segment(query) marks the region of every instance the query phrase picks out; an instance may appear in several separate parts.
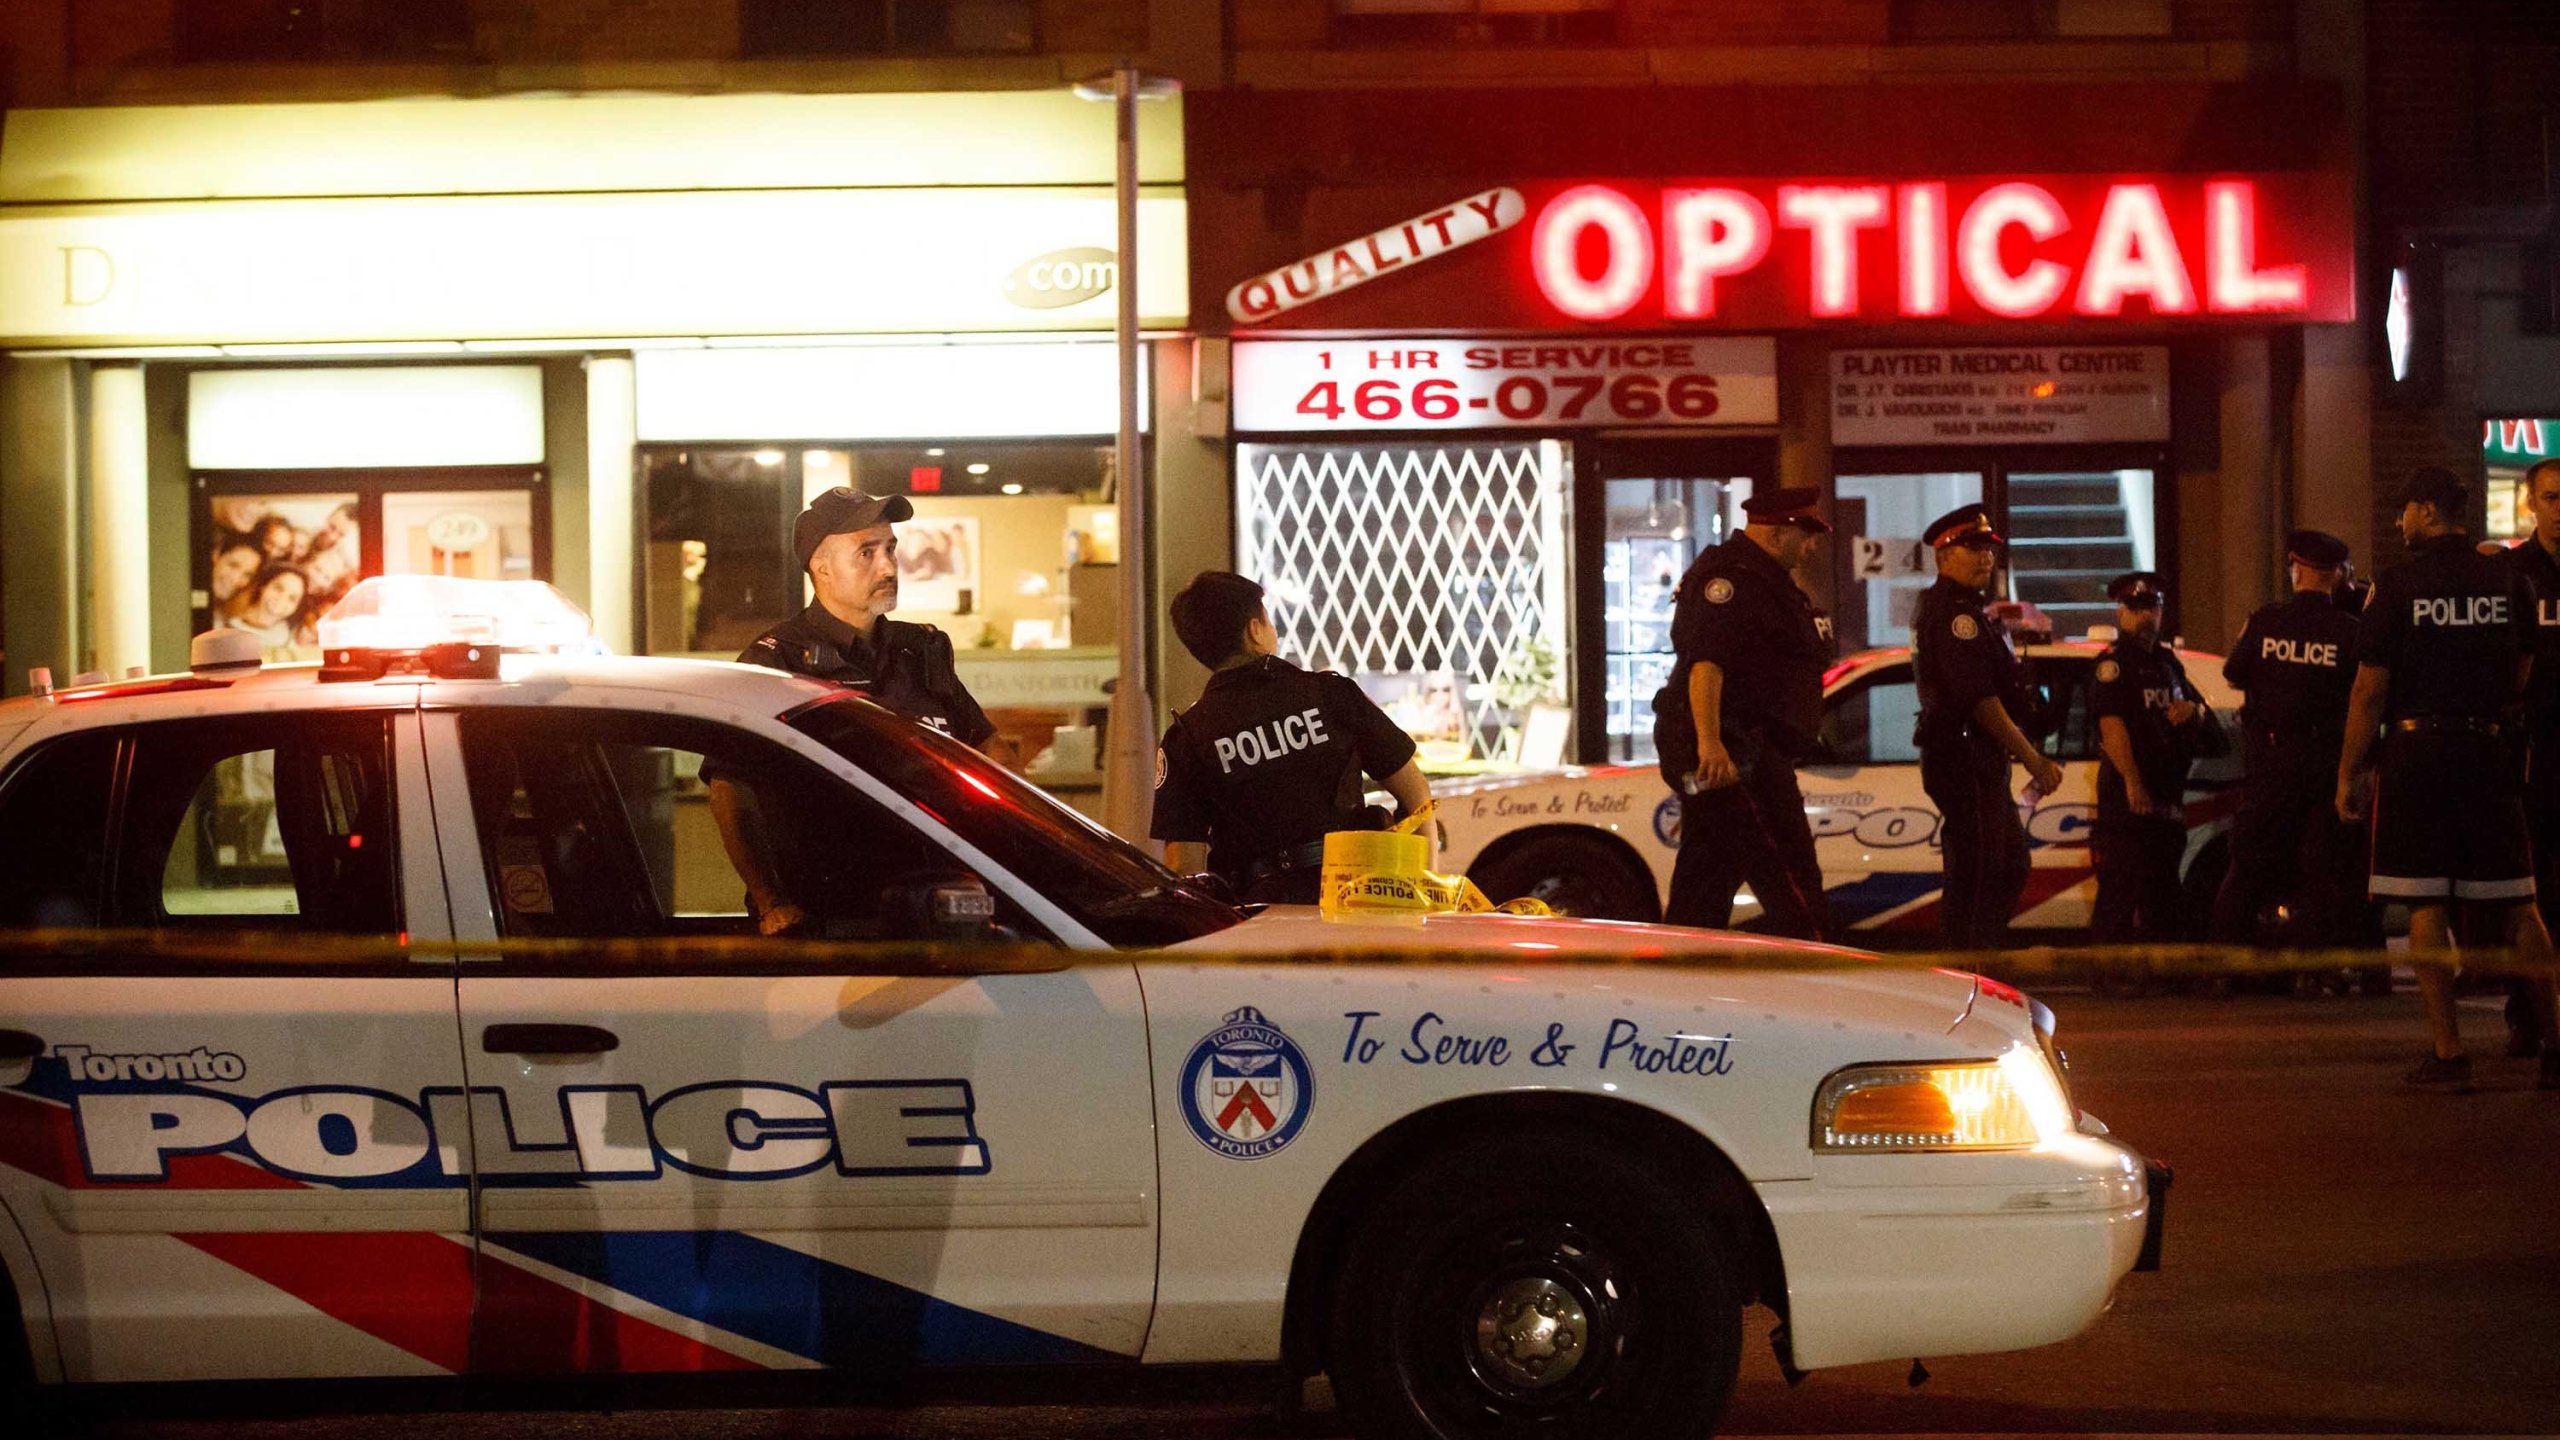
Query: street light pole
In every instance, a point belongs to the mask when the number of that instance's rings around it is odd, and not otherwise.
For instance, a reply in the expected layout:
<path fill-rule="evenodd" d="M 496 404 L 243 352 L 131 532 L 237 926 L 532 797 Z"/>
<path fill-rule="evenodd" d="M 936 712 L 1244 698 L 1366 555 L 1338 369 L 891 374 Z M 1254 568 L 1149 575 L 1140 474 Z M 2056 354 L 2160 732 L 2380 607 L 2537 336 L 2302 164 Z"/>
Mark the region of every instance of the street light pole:
<path fill-rule="evenodd" d="M 1145 475 L 1140 449 L 1138 397 L 1140 355 L 1138 331 L 1137 240 L 1138 190 L 1137 121 L 1140 75 L 1125 59 L 1113 74 L 1112 96 L 1116 114 L 1116 343 L 1118 355 L 1119 419 L 1115 450 L 1116 495 L 1118 511 L 1121 612 L 1117 680 L 1106 712 L 1109 738 L 1103 789 L 1104 820 L 1111 831 L 1134 843 L 1147 846 L 1151 819 L 1156 720 L 1147 678 L 1147 638 L 1151 616 Z"/>

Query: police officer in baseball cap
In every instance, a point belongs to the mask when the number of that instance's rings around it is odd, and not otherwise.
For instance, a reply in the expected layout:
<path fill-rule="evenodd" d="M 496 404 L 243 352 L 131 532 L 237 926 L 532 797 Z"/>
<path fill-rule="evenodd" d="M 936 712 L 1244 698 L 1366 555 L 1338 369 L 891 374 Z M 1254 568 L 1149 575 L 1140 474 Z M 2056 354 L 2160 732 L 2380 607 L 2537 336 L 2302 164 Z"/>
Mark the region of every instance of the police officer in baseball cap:
<path fill-rule="evenodd" d="M 1943 514 L 1924 529 L 1922 540 L 1932 553 L 1938 579 L 1922 593 L 1913 616 L 1914 669 L 1920 712 L 1916 733 L 1923 787 L 1942 817 L 1943 910 L 1949 946 L 1959 949 L 1993 949 L 2002 943 L 2030 870 L 2026 834 L 2008 788 L 2011 762 L 2023 763 L 2041 794 L 2059 789 L 2063 772 L 2022 730 L 2020 720 L 2034 721 L 2040 708 L 2003 627 L 1984 610 L 2004 541 L 1979 503 Z"/>
<path fill-rule="evenodd" d="M 957 676 L 952 642 L 938 628 L 888 619 L 899 598 L 894 524 L 913 518 L 912 504 L 903 496 L 875 496 L 839 486 L 814 499 L 794 523 L 794 551 L 817 597 L 808 606 L 761 635 L 737 657 L 739 661 L 831 681 L 863 692 L 882 706 L 980 748 L 996 734 L 993 726 Z M 730 859 L 747 887 L 747 903 L 763 935 L 803 932 L 814 920 L 810 906 L 827 897 L 793 896 L 784 891 L 774 843 L 749 778 L 715 762 L 703 767 L 712 812 Z"/>
<path fill-rule="evenodd" d="M 996 730 L 957 676 L 953 643 L 937 627 L 890 620 L 886 614 L 897 604 L 899 585 L 893 525 L 913 518 L 913 506 L 905 496 L 875 496 L 840 486 L 818 495 L 794 522 L 794 551 L 816 594 L 813 602 L 751 643 L 737 659 L 859 688 L 880 704 L 974 746 L 983 746 Z"/>
<path fill-rule="evenodd" d="M 2528 960 L 2548 961 L 2552 942 L 2535 905 L 2536 883 L 2522 788 L 2508 748 L 2536 643 L 2534 591 L 2510 560 L 2477 553 L 2466 530 L 2470 488 L 2449 471 L 2428 465 L 2409 475 L 2398 525 L 2412 557 L 2380 575 L 2360 623 L 2357 672 L 2335 788 L 2335 806 L 2344 821 L 2373 817 L 2369 889 L 2376 901 L 2398 901 L 2410 907 L 2410 941 L 2430 1024 L 2432 1051 L 2403 1079 L 2415 1087 L 2467 1091 L 2472 1067 L 2458 1034 L 2450 952 L 2452 908 L 2459 901 L 2504 932 L 2507 943 Z M 2541 1083 L 2560 1088 L 2551 981 L 2529 980 L 2535 1020 L 2544 1037 Z M 2364 768 L 2380 736 L 2380 769 L 2369 796 Z"/>
<path fill-rule="evenodd" d="M 2185 938 L 2179 867 L 2187 839 L 2182 808 L 2189 765 L 2204 746 L 2199 733 L 2212 722 L 2175 652 L 2160 635 L 2167 598 L 2165 583 L 2154 571 L 2133 571 L 2114 578 L 2106 591 L 2117 607 L 2118 635 L 2098 657 L 2091 702 L 2103 762 L 2098 776 L 2098 808 L 2092 835 L 2098 891 L 2092 914 L 2092 938 L 2099 943 L 2174 942 Z"/>
<path fill-rule="evenodd" d="M 2335 601 L 2351 555 L 2346 541 L 2325 532 L 2303 529 L 2286 537 L 2289 598 L 2253 612 L 2222 668 L 2225 680 L 2246 697 L 2241 719 L 2246 767 L 2243 805 L 2235 820 L 2229 865 L 2215 900 L 2211 934 L 2221 943 L 2246 944 L 2262 940 L 2260 910 L 2271 899 L 2282 902 L 2292 917 L 2281 938 L 2297 948 L 2377 941 L 2361 889 L 2359 837 L 2339 824 L 2330 802 L 2355 671 L 2356 619 Z"/>
<path fill-rule="evenodd" d="M 1765 929 L 1800 939 L 1837 939 L 1796 773 L 1819 733 L 1823 673 L 1835 653 L 1829 624 L 1790 573 L 1830 525 L 1816 513 L 1822 492 L 1809 486 L 1757 493 L 1743 503 L 1743 530 L 1699 556 L 1678 584 L 1672 629 L 1676 660 L 1667 683 L 1654 699 L 1656 756 L 1680 801 L 1682 829 L 1665 918 L 1671 923 L 1723 929 L 1729 922 L 1738 885 L 1748 882 L 1762 907 Z"/>

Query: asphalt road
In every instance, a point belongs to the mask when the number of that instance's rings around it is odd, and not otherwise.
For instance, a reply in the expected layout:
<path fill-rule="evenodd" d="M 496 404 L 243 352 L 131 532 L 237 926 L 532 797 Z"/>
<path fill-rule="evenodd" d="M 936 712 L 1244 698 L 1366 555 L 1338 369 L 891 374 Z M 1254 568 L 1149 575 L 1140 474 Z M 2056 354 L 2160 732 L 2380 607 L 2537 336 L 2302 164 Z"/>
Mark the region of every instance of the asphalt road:
<path fill-rule="evenodd" d="M 2313 1433 L 2560 1433 L 2560 1093 L 2533 1091 L 2531 1063 L 2494 1058 L 2502 1032 L 2486 1001 L 2465 1010 L 2480 1068 L 2480 1093 L 2463 1097 L 2402 1092 L 2396 1078 L 2418 1055 L 2421 1023 L 2413 994 L 2384 999 L 2054 998 L 2082 1102 L 2129 1140 L 2177 1166 L 2165 1272 L 2128 1278 L 2112 1313 L 2079 1340 L 2023 1354 L 1929 1360 L 1932 1379 L 1915 1391 L 1898 1364 L 1820 1373 L 1790 1391 L 1760 1341 L 1769 1317 L 1754 1311 L 1743 1382 L 1723 1426 L 1726 1434 Z M 1328 1410 L 1284 1420 L 1255 1388 L 1198 1380 L 1133 1399 L 1104 1395 L 1075 1404 L 848 1406 L 808 1393 L 415 1389 L 280 1393 L 202 1397 L 85 1417 L 89 1434 L 186 1440 L 547 1436 L 624 1440 L 733 1437 L 1038 1437 L 1043 1440 L 1341 1435 Z"/>

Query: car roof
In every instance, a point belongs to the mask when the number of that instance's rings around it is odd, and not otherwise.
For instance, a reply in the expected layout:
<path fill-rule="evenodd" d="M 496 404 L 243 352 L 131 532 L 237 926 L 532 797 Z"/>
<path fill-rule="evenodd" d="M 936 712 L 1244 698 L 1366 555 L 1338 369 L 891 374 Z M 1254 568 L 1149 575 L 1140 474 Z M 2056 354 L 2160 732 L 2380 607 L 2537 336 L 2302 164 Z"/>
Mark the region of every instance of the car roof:
<path fill-rule="evenodd" d="M 278 663 L 224 674 L 183 672 L 110 681 L 0 702 L 0 743 L 26 732 L 48 735 L 89 728 L 178 718 L 281 710 L 402 708 L 419 704 L 422 687 L 432 687 L 435 704 L 470 703 L 474 691 L 486 691 L 491 702 L 520 701 L 524 691 L 622 692 L 683 698 L 701 704 L 772 716 L 809 701 L 842 693 L 841 687 L 768 668 L 723 661 L 649 657 L 578 656 L 530 653 L 505 655 L 496 679 L 453 679 L 410 674 L 371 680 L 323 681 L 317 662 Z"/>
<path fill-rule="evenodd" d="M 2223 655 L 2180 647 L 2176 651 L 2192 683 L 2216 706 L 2236 705 L 2241 693 L 2222 678 Z M 1861 678 L 1883 667 L 1910 661 L 1912 650 L 1907 644 L 1872 648 L 1841 657 L 1824 674 L 1826 693 L 1841 684 Z M 2018 648 L 2029 659 L 2047 658 L 2093 660 L 2106 649 L 2109 642 L 2084 638 L 2031 643 Z"/>

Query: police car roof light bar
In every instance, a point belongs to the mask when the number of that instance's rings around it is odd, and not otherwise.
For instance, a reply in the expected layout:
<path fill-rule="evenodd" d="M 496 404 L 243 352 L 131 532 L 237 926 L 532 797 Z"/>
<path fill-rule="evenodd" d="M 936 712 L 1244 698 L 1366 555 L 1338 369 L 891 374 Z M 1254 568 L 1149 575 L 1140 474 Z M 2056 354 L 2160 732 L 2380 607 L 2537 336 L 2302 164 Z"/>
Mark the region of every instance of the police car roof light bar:
<path fill-rule="evenodd" d="M 324 654 L 323 681 L 374 679 L 388 673 L 427 673 L 443 678 L 495 678 L 502 651 L 602 654 L 588 616 L 552 586 L 540 581 L 492 581 L 443 576 L 373 576 L 362 581 L 320 620 L 317 631 Z"/>

